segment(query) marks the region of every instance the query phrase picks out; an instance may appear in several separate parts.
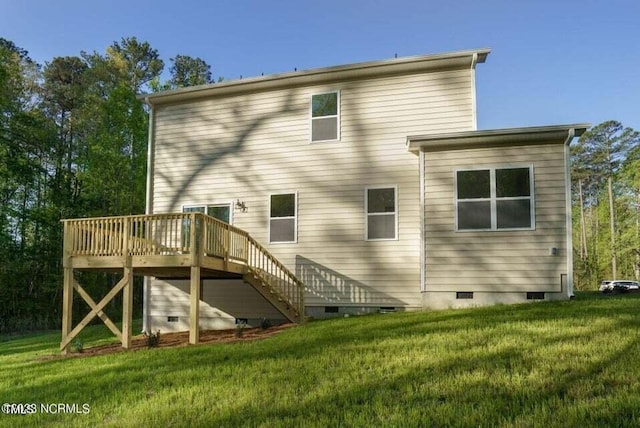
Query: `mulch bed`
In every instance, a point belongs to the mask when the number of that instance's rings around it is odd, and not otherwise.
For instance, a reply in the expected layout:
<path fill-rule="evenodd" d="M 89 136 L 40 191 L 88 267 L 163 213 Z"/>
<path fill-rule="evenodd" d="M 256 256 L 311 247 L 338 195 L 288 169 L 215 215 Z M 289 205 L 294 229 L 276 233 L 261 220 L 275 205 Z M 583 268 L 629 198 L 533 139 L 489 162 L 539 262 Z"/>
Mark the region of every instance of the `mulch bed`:
<path fill-rule="evenodd" d="M 189 331 L 183 332 L 160 333 L 160 339 L 157 348 L 163 348 L 187 346 L 195 346 L 250 341 L 264 339 L 275 335 L 286 329 L 296 325 L 290 323 L 264 329 L 260 328 L 245 328 L 242 333 L 242 336 L 238 337 L 235 329 L 223 330 L 202 330 L 200 333 L 200 343 L 197 345 L 189 345 Z M 81 353 L 71 352 L 65 357 L 84 357 L 134 351 L 148 348 L 146 336 L 139 335 L 132 338 L 132 344 L 128 351 L 122 347 L 120 343 L 109 344 L 86 348 Z M 51 355 L 39 358 L 43 360 L 64 357 L 65 356 Z"/>

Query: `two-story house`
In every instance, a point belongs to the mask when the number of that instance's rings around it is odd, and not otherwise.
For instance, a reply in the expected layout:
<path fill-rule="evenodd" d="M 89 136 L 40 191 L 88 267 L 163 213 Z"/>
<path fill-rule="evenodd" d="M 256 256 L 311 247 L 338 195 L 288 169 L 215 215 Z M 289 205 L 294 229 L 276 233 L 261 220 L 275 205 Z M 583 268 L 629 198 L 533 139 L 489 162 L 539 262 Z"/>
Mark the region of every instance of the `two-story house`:
<path fill-rule="evenodd" d="M 143 98 L 151 108 L 147 214 L 200 211 L 245 231 L 303 282 L 305 315 L 316 317 L 383 311 L 454 307 L 521 302 L 534 299 L 568 299 L 572 293 L 571 209 L 568 143 L 586 130 L 586 124 L 488 130 L 477 130 L 475 68 L 487 59 L 488 48 L 347 65 L 250 78 L 155 93 Z M 253 286 L 237 276 L 202 280 L 199 315 L 201 328 L 226 328 L 241 320 L 279 319 L 284 317 Z M 148 329 L 184 330 L 189 327 L 190 279 L 150 278 L 145 285 L 145 322 Z"/>

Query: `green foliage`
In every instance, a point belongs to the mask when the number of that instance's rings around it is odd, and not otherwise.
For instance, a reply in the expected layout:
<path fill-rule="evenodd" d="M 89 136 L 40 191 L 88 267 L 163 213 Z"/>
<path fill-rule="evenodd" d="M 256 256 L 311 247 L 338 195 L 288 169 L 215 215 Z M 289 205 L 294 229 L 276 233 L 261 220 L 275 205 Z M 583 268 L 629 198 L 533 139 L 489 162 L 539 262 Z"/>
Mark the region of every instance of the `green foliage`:
<path fill-rule="evenodd" d="M 176 55 L 176 57 L 171 59 L 172 65 L 170 70 L 171 74 L 170 84 L 175 88 L 201 85 L 213 83 L 211 75 L 210 67 L 205 61 L 200 58 L 195 58 L 185 55 Z"/>
<path fill-rule="evenodd" d="M 26 417 L 2 415 L 0 426 L 262 426 L 275 427 L 308 426 L 416 426 L 584 427 L 599 426 L 631 427 L 640 425 L 640 368 L 635 357 L 640 351 L 638 336 L 638 295 L 601 296 L 579 294 L 575 300 L 459 310 L 373 315 L 314 322 L 284 331 L 265 340 L 236 343 L 141 350 L 94 357 L 57 358 L 59 333 L 15 339 L 0 343 L 0 394 L 6 402 L 87 402 L 91 408 L 90 414 L 38 414 Z M 85 329 L 86 334 L 93 335 L 96 327 Z"/>
<path fill-rule="evenodd" d="M 164 65 L 156 50 L 134 38 L 124 38 L 108 48 L 105 54 L 96 53 L 54 58 L 42 68 L 29 58 L 27 51 L 4 39 L 0 39 L 0 258 L 0 333 L 52 327 L 60 324 L 61 290 L 61 219 L 65 218 L 143 213 L 145 206 L 146 164 L 148 116 L 143 104 L 135 97 L 145 84 L 158 77 Z M 81 273 L 83 286 L 92 295 L 104 295 L 116 280 L 110 275 Z M 83 317 L 88 309 L 78 301 L 74 303 L 74 320 Z M 141 287 L 135 287 L 134 304 L 141 301 Z M 120 316 L 110 305 L 105 311 L 116 318 Z"/>
<path fill-rule="evenodd" d="M 272 323 L 269 319 L 263 318 L 262 319 L 260 323 L 260 328 L 264 330 L 266 330 L 272 327 Z"/>
<path fill-rule="evenodd" d="M 83 352 L 84 348 L 84 342 L 80 339 L 78 338 L 73 341 L 71 348 L 72 352 L 81 353 Z"/>
<path fill-rule="evenodd" d="M 244 330 L 246 327 L 246 323 L 242 322 L 236 324 L 235 335 L 235 337 L 241 338 L 242 336 L 243 338 Z"/>
<path fill-rule="evenodd" d="M 160 330 L 158 330 L 154 333 L 155 332 L 144 332 L 144 335 L 146 339 L 146 343 L 148 348 L 156 347 L 159 345 L 160 339 Z"/>
<path fill-rule="evenodd" d="M 572 147 L 573 209 L 575 277 L 577 289 L 595 289 L 602 279 L 627 278 L 640 279 L 640 171 L 640 133 L 630 128 L 624 128 L 619 122 L 607 121 L 594 127 L 583 135 L 577 144 Z"/>

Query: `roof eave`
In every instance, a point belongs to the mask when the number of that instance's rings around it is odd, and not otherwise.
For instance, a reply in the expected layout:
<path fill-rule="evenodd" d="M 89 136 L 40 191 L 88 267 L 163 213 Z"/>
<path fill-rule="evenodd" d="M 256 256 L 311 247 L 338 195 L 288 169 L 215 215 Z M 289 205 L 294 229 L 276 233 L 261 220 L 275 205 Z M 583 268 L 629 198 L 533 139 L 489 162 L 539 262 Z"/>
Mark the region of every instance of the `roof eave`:
<path fill-rule="evenodd" d="M 576 124 L 530 127 L 512 128 L 485 130 L 459 132 L 442 134 L 407 136 L 407 150 L 415 154 L 421 150 L 426 151 L 438 151 L 483 146 L 501 146 L 531 144 L 547 142 L 556 142 L 561 143 L 565 142 L 568 136 L 581 136 L 591 125 L 587 123 Z"/>
<path fill-rule="evenodd" d="M 138 95 L 139 99 L 150 105 L 171 103 L 209 96 L 218 96 L 251 91 L 275 89 L 281 87 L 307 85 L 333 81 L 358 79 L 397 74 L 407 74 L 415 72 L 433 71 L 444 69 L 472 67 L 476 64 L 485 62 L 490 49 L 484 49 L 459 51 L 430 55 L 415 56 L 329 67 L 300 71 L 290 72 L 230 81 L 207 85 L 203 85 L 164 91 L 156 93 Z"/>

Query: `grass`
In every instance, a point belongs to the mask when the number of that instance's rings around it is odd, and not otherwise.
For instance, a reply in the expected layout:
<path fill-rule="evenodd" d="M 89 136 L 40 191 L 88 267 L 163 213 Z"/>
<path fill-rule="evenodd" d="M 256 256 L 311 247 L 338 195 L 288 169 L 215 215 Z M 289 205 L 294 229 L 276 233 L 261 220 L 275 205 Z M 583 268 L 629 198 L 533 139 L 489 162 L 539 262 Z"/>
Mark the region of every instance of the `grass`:
<path fill-rule="evenodd" d="M 289 427 L 296 426 L 504 426 L 509 427 L 640 426 L 640 295 L 604 297 L 582 293 L 572 302 L 547 302 L 464 310 L 374 315 L 312 322 L 262 341 L 165 349 L 153 349 L 84 358 L 42 359 L 48 355 L 58 355 L 59 332 L 0 341 L 0 402 L 89 404 L 89 414 L 37 413 L 24 416 L 0 414 L 0 426 L 216 426 L 234 427 L 239 426 Z M 92 326 L 83 339 L 86 347 L 109 338 L 107 329 Z"/>

